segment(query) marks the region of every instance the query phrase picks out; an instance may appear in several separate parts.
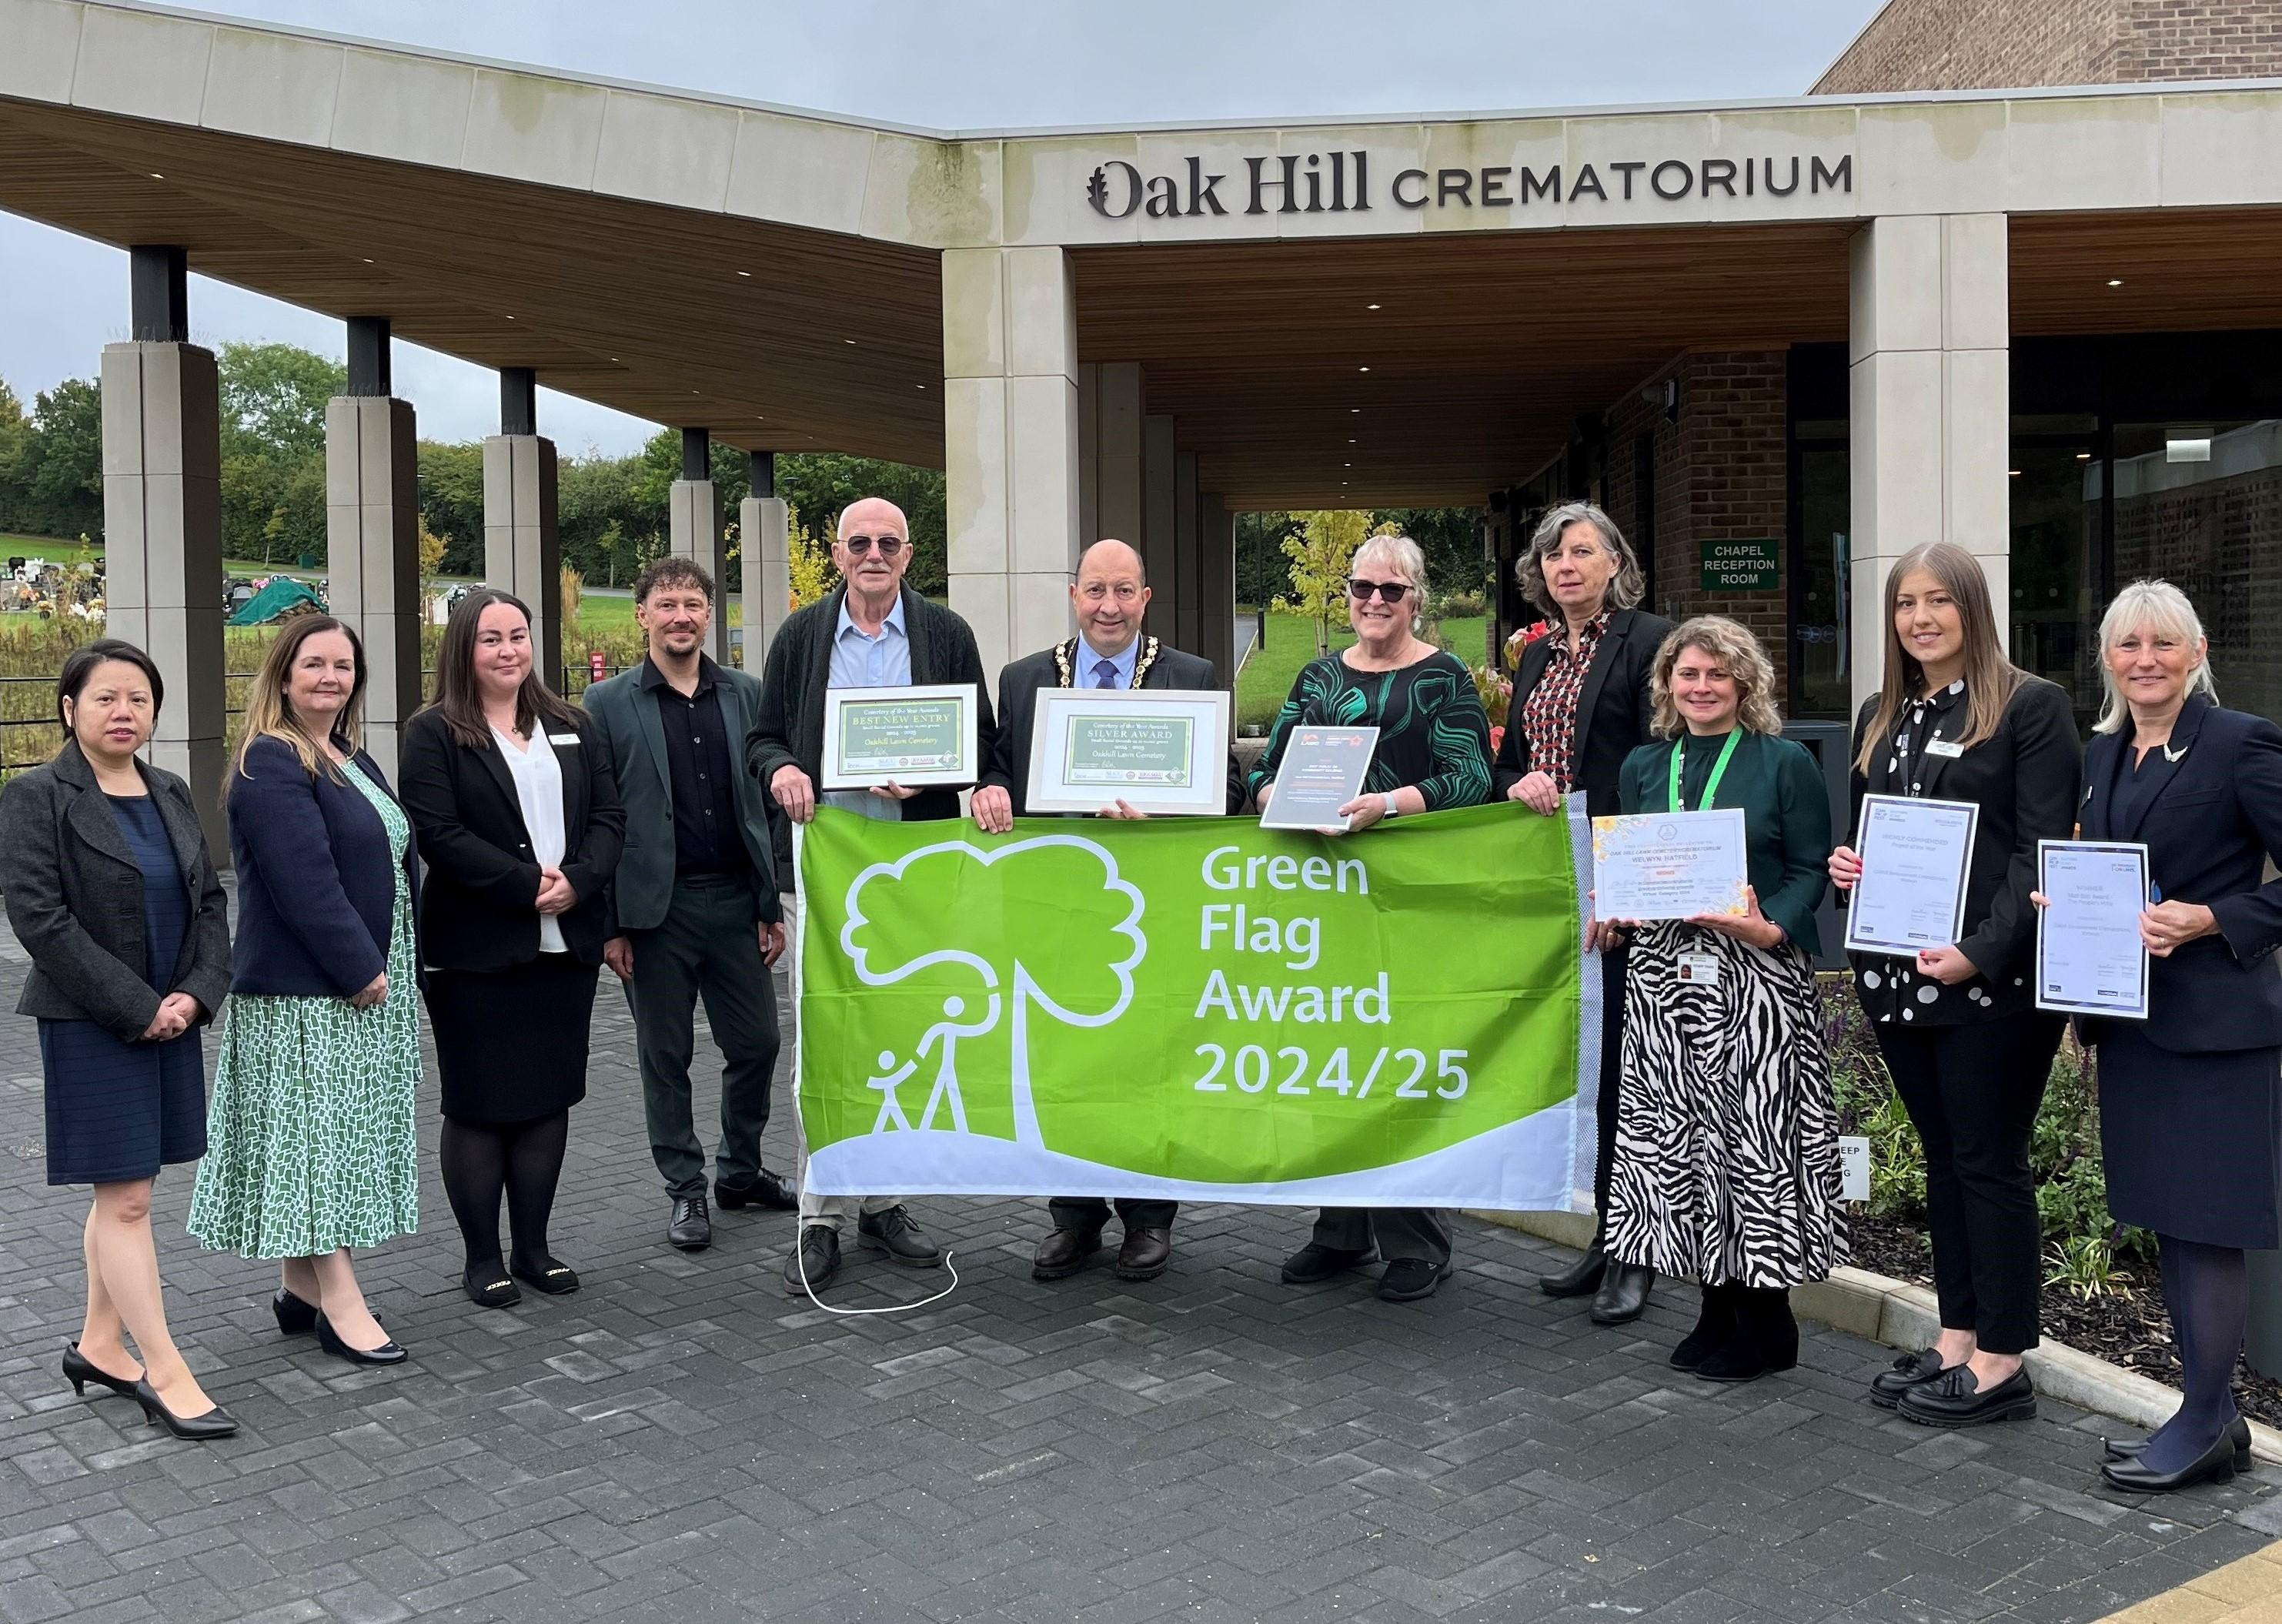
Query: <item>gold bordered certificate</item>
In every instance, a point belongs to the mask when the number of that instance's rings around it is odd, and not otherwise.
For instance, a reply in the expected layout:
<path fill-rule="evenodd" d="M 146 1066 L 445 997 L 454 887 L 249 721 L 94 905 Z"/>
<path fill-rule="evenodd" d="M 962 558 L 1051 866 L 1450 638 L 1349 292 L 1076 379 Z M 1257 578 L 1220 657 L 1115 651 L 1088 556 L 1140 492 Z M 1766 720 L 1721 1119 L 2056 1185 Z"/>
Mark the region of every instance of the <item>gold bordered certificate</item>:
<path fill-rule="evenodd" d="M 1598 817 L 1593 819 L 1595 917 L 1611 920 L 1682 920 L 1713 914 L 1740 917 L 1748 914 L 1744 817 L 1737 808 Z"/>
<path fill-rule="evenodd" d="M 827 690 L 824 723 L 823 788 L 828 789 L 872 788 L 893 783 L 907 788 L 970 784 L 977 778 L 977 690 L 972 683 L 875 688 L 834 688 Z"/>
<path fill-rule="evenodd" d="M 1137 811 L 1153 814 L 1216 815 L 1225 812 L 1230 700 L 1221 691 L 1067 689 L 1048 688 L 1037 692 L 1025 801 L 1031 812 L 1092 812 L 1122 799 Z"/>

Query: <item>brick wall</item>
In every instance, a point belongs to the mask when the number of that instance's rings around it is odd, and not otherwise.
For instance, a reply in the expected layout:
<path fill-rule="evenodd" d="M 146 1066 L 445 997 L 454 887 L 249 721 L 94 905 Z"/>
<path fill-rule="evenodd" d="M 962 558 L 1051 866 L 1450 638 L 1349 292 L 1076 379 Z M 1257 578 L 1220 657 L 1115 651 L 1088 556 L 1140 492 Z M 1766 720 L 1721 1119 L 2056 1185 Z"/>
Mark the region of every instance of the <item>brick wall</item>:
<path fill-rule="evenodd" d="M 1815 95 L 2282 76 L 2282 0 L 1890 0 L 1813 87 Z"/>

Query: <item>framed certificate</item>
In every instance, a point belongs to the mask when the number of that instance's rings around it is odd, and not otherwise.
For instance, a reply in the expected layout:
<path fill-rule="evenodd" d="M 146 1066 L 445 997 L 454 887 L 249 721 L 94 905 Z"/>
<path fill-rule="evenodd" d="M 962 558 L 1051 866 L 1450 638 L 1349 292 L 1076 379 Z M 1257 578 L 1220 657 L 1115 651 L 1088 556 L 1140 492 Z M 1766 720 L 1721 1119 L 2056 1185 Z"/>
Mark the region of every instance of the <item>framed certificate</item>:
<path fill-rule="evenodd" d="M 2039 890 L 2048 900 L 2038 921 L 2036 1006 L 2061 1013 L 2146 1020 L 2148 1014 L 2149 957 L 2139 932 L 2139 916 L 2148 905 L 2147 849 L 2143 843 L 2038 841 Z"/>
<path fill-rule="evenodd" d="M 1864 799 L 1854 847 L 1863 866 L 1849 906 L 1845 948 L 1854 951 L 1913 958 L 1921 949 L 1953 945 L 1961 935 L 1970 858 L 1977 828 L 1978 807 L 1975 804 L 1869 795 Z"/>
<path fill-rule="evenodd" d="M 1226 692 L 1194 690 L 1119 690 L 1044 688 L 1037 692 L 1025 800 L 1032 812 L 1093 812 L 1122 799 L 1139 812 L 1153 814 L 1217 815 L 1225 812 L 1230 698 Z"/>
<path fill-rule="evenodd" d="M 1593 821 L 1595 917 L 1611 920 L 1683 920 L 1713 913 L 1738 917 L 1748 914 L 1744 814 L 1739 808 L 1596 818 Z"/>
<path fill-rule="evenodd" d="M 977 756 L 977 692 L 972 683 L 873 688 L 828 688 L 825 699 L 822 789 L 866 789 L 893 783 L 910 788 L 969 784 L 980 774 Z"/>
<path fill-rule="evenodd" d="M 1347 827 L 1339 809 L 1360 794 L 1372 759 L 1379 730 L 1374 727 L 1297 727 L 1289 731 L 1268 806 L 1259 820 L 1262 828 L 1311 830 Z"/>

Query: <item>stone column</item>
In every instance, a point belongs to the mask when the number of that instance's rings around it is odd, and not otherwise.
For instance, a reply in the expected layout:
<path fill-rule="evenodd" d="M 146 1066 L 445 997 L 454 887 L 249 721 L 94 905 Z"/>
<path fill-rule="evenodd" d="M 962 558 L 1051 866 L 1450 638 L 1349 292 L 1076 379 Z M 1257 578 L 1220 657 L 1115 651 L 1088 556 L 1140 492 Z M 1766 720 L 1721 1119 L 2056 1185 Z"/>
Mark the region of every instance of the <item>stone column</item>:
<path fill-rule="evenodd" d="M 353 627 L 364 644 L 369 673 L 365 704 L 366 743 L 384 773 L 396 776 L 400 727 L 423 702 L 422 629 L 425 609 L 419 577 L 415 414 L 410 403 L 392 397 L 387 322 L 360 318 L 350 321 L 348 393 L 329 400 L 326 424 L 329 603 L 333 613 Z"/>
<path fill-rule="evenodd" d="M 1061 640 L 1071 629 L 1067 589 L 1078 551 L 1078 408 L 1074 283 L 1068 256 L 1059 247 L 948 250 L 943 258 L 949 576 L 951 606 L 973 626 L 985 669 L 994 675 L 1007 659 Z"/>
<path fill-rule="evenodd" d="M 718 662 L 727 663 L 729 619 L 720 501 L 710 475 L 710 432 L 704 428 L 683 429 L 683 477 L 672 484 L 670 495 L 670 552 L 695 561 L 717 584 L 717 602 L 705 651 Z"/>
<path fill-rule="evenodd" d="M 757 676 L 764 671 L 769 648 L 790 612 L 790 587 L 788 504 L 776 495 L 774 453 L 750 454 L 749 494 L 741 505 L 740 517 L 743 669 Z"/>
<path fill-rule="evenodd" d="M 154 764 L 186 780 L 217 864 L 228 864 L 229 849 L 220 803 L 225 770 L 226 705 L 224 675 L 218 379 L 213 354 L 187 342 L 186 256 L 179 247 L 136 247 L 132 252 L 132 340 L 105 345 L 101 362 L 106 631 L 149 651 L 159 668 L 166 690 L 149 753 Z"/>
<path fill-rule="evenodd" d="M 2009 354 L 2007 219 L 2003 214 L 1880 217 L 1858 230 L 1851 241 L 1850 371 L 1851 524 L 1849 614 L 1851 686 L 1857 706 L 1879 688 L 1886 635 L 1882 609 L 1885 578 L 1895 557 L 1925 540 L 1950 540 L 1976 555 L 1987 576 L 2001 632 L 2009 642 Z"/>
<path fill-rule="evenodd" d="M 535 431 L 535 377 L 530 369 L 502 369 L 502 432 L 484 442 L 485 558 L 485 584 L 512 593 L 529 606 L 541 675 L 558 693 L 563 688 L 563 636 L 561 610 L 561 564 L 557 499 L 557 462 L 555 444 Z"/>
<path fill-rule="evenodd" d="M 1175 548 L 1173 613 L 1169 620 L 1171 641 L 1181 649 L 1192 653 L 1200 651 L 1202 636 L 1201 603 L 1203 583 L 1200 525 L 1200 493 L 1198 487 L 1198 460 L 1195 453 L 1182 451 L 1175 458 Z"/>
<path fill-rule="evenodd" d="M 1234 680 L 1234 518 L 1219 494 L 1207 493 L 1201 497 L 1199 562 L 1201 569 L 1199 602 L 1200 633 L 1196 652 L 1212 661 L 1232 690 Z"/>
<path fill-rule="evenodd" d="M 1176 613 L 1182 587 L 1177 556 L 1177 486 L 1175 420 L 1168 415 L 1158 414 L 1143 417 L 1141 439 L 1140 535 L 1135 542 L 1142 552 L 1148 579 L 1154 594 L 1151 630 L 1160 637 L 1177 642 Z"/>
<path fill-rule="evenodd" d="M 1139 362 L 1105 362 L 1098 365 L 1095 404 L 1095 523 L 1082 537 L 1086 542 L 1105 538 L 1122 540 L 1139 549 L 1144 540 L 1143 496 L 1144 478 L 1143 426 L 1145 413 L 1144 376 Z"/>

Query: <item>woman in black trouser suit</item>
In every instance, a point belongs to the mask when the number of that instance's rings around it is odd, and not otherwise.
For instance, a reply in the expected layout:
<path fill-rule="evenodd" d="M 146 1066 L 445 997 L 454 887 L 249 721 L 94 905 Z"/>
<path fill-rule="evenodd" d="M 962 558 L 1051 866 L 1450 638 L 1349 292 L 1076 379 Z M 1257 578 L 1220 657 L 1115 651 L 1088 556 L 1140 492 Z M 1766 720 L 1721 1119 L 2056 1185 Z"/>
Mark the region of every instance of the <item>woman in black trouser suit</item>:
<path fill-rule="evenodd" d="M 1494 765 L 1493 796 L 1525 803 L 1541 814 L 1554 815 L 1565 794 L 1581 789 L 1591 816 L 1619 813 L 1619 774 L 1628 755 L 1650 739 L 1651 675 L 1656 655 L 1674 623 L 1634 606 L 1643 591 L 1642 571 L 1615 522 L 1592 503 L 1574 502 L 1555 507 L 1541 519 L 1516 569 L 1521 589 L 1546 615 L 1548 630 L 1523 651 L 1503 737 Z M 1539 1282 L 1548 1295 L 1594 1295 L 1590 1317 L 1603 1325 L 1624 1324 L 1642 1314 L 1655 1276 L 1647 1266 L 1608 1261 L 1604 1250 L 1609 1173 L 1616 1141 L 1627 948 L 1620 944 L 1603 950 L 1595 1204 L 1603 1218 L 1580 1262 Z"/>
<path fill-rule="evenodd" d="M 2032 970 L 2038 841 L 2071 835 L 2082 764 L 2069 700 L 2059 688 L 2013 667 L 2001 650 L 1984 576 L 1972 556 L 1952 543 L 1933 543 L 1906 553 L 1889 573 L 1883 599 L 1888 630 L 1882 693 L 1864 705 L 1856 731 L 1852 791 L 1857 822 L 1866 793 L 1973 803 L 1980 808 L 1959 942 L 1907 958 L 1853 954 L 1856 987 L 1893 1080 L 1925 1147 L 1929 1218 L 1942 1332 L 1933 1348 L 1905 1356 L 1872 1382 L 1872 1400 L 1925 1425 L 1959 1426 L 2033 1413 L 2036 1401 L 2020 1356 L 2038 1340 L 2040 1232 L 2028 1156 L 2030 1136 L 2063 1027 L 2061 1017 L 2035 1009 Z M 1854 850 L 1842 844 L 1829 859 L 1833 883 L 1850 891 L 1863 870 Z"/>

